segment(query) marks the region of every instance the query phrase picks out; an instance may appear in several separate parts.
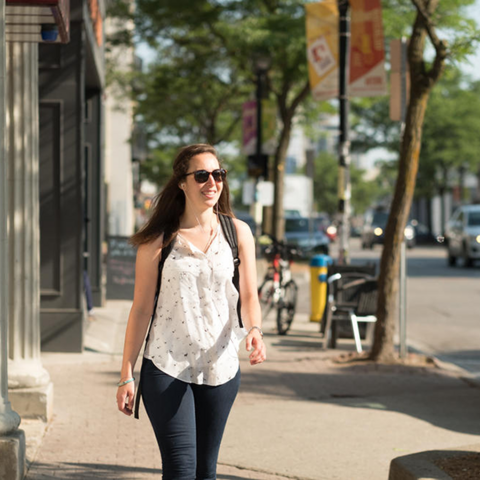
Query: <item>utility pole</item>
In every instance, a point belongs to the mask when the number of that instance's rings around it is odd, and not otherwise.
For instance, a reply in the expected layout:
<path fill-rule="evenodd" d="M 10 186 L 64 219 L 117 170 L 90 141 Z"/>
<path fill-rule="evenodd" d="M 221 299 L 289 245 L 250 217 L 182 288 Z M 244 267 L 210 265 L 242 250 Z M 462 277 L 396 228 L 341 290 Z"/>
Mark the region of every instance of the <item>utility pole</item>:
<path fill-rule="evenodd" d="M 350 6 L 348 0 L 338 0 L 339 18 L 339 108 L 340 120 L 339 153 L 338 192 L 338 206 L 340 237 L 340 244 L 338 264 L 349 264 L 349 245 L 351 208 L 350 204 L 351 196 L 350 171 L 350 152 L 349 129 L 349 107 L 348 88 L 350 65 L 350 27 L 349 10 Z"/>
<path fill-rule="evenodd" d="M 400 258 L 399 281 L 399 348 L 400 358 L 405 359 L 408 353 L 407 342 L 407 319 L 406 315 L 407 307 L 407 272 L 406 249 L 406 242 L 404 237 L 401 245 Z M 401 131 L 402 143 L 405 129 L 405 123 L 408 100 L 408 84 L 407 80 L 408 74 L 407 49 L 407 42 L 404 36 L 400 41 L 400 111 Z"/>
<path fill-rule="evenodd" d="M 261 68 L 257 68 L 256 104 L 256 124 L 257 132 L 256 149 L 255 154 L 257 163 L 263 171 L 261 172 L 261 176 L 265 178 L 265 171 L 267 167 L 267 162 L 263 160 L 262 154 L 263 134 L 262 115 L 263 79 L 264 72 Z M 260 249 L 259 240 L 261 233 L 261 229 L 263 208 L 258 199 L 259 194 L 258 189 L 259 177 L 258 174 L 255 178 L 254 195 L 254 210 L 255 232 L 257 251 L 257 255 L 260 254 Z"/>
<path fill-rule="evenodd" d="M 266 94 L 266 77 L 270 64 L 270 58 L 263 56 L 258 56 L 255 60 L 256 86 L 256 144 L 255 153 L 248 156 L 248 175 L 254 178 L 254 196 L 251 213 L 255 221 L 255 236 L 257 240 L 257 250 L 259 247 L 258 239 L 262 232 L 263 205 L 259 201 L 259 193 L 258 188 L 259 182 L 267 178 L 268 170 L 268 155 L 264 154 L 262 149 L 263 143 L 263 120 L 262 101 Z"/>

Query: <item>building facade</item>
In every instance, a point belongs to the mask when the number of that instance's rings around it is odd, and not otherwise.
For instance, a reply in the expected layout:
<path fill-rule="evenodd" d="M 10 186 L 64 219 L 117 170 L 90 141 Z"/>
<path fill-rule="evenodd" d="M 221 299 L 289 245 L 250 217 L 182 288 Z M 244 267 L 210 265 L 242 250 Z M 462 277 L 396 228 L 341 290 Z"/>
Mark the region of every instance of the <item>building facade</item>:
<path fill-rule="evenodd" d="M 85 318 L 85 284 L 90 282 L 93 305 L 100 306 L 104 297 L 102 277 L 103 273 L 102 244 L 104 236 L 105 213 L 103 99 L 105 73 L 103 20 L 105 16 L 105 4 L 96 0 L 70 0 L 70 42 L 66 44 L 41 44 L 39 50 L 40 200 L 41 320 L 42 350 L 82 352 Z"/>

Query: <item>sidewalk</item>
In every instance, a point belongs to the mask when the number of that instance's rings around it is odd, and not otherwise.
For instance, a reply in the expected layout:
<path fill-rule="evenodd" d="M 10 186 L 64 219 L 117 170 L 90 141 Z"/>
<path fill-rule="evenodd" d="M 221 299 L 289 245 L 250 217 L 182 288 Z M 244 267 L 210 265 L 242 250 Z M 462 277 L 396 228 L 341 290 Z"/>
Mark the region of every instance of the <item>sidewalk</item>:
<path fill-rule="evenodd" d="M 399 456 L 426 450 L 440 450 L 478 443 L 480 391 L 462 380 L 458 373 L 434 367 L 415 367 L 336 364 L 331 359 L 354 349 L 353 341 L 341 339 L 341 349 L 323 351 L 317 325 L 309 323 L 306 315 L 297 315 L 290 333 L 285 337 L 276 336 L 272 319 L 264 323 L 269 359 L 260 366 L 251 367 L 246 360 L 247 354 L 241 350 L 242 386 L 228 423 L 221 451 L 218 478 L 222 480 L 258 479 L 387 480 L 391 460 Z M 88 324 L 87 351 L 82 354 L 42 354 L 42 360 L 55 385 L 54 418 L 44 434 L 35 422 L 23 422 L 29 445 L 28 455 L 32 462 L 27 480 L 64 479 L 160 479 L 160 459 L 153 433 L 142 406 L 139 422 L 117 412 L 115 396 L 125 327 L 130 303 L 121 301 L 109 301 L 106 308 L 96 310 L 95 319 Z"/>

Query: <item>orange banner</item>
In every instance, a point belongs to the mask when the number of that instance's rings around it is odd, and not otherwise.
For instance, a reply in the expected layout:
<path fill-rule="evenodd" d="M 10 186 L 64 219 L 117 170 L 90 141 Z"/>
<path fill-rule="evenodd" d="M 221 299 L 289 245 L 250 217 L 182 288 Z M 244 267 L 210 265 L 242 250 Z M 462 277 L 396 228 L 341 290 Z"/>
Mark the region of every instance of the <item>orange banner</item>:
<path fill-rule="evenodd" d="M 384 41 L 381 6 L 381 0 L 350 0 L 351 10 L 351 37 L 350 60 L 350 95 L 359 97 L 383 95 L 387 94 L 384 61 Z"/>
<path fill-rule="evenodd" d="M 350 0 L 351 26 L 349 96 L 373 96 L 386 94 L 386 78 L 384 66 L 384 43 L 381 6 L 381 0 Z M 338 59 L 339 25 L 337 2 L 331 1 L 312 3 L 305 5 L 306 14 L 307 56 L 308 60 L 310 84 L 313 97 L 317 100 L 323 100 L 338 97 Z"/>

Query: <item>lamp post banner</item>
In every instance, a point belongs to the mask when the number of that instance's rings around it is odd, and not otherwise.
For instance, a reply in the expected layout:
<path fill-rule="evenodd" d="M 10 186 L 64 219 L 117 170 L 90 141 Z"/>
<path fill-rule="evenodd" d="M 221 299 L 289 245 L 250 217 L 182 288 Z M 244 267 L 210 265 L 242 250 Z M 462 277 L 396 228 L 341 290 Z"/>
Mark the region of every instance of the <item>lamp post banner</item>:
<path fill-rule="evenodd" d="M 350 72 L 349 81 L 349 96 L 361 97 L 383 95 L 387 94 L 384 61 L 384 41 L 381 6 L 381 0 L 349 0 L 351 13 Z M 333 2 L 310 3 L 305 6 L 306 12 L 307 53 L 310 84 L 313 98 L 317 100 L 324 100 L 337 97 L 339 93 L 338 82 L 338 62 L 339 14 L 337 4 Z"/>
<path fill-rule="evenodd" d="M 305 4 L 306 16 L 307 54 L 310 85 L 314 100 L 325 100 L 338 96 L 338 37 L 339 33 L 338 16 L 338 8 L 335 2 L 319 2 Z"/>
<path fill-rule="evenodd" d="M 361 97 L 383 95 L 387 93 L 384 63 L 385 56 L 384 47 L 384 40 L 382 19 L 381 0 L 349 0 L 351 7 L 351 35 L 349 92 L 351 96 Z"/>
<path fill-rule="evenodd" d="M 274 101 L 267 99 L 262 99 L 262 154 L 269 155 L 273 155 L 277 144 L 276 133 L 277 107 Z M 257 103 L 255 99 L 244 103 L 242 107 L 242 134 L 243 138 L 242 145 L 242 152 L 246 155 L 252 155 L 256 153 L 257 125 L 256 113 Z"/>
<path fill-rule="evenodd" d="M 242 107 L 242 134 L 243 138 L 242 145 L 242 150 L 245 155 L 249 155 L 255 152 L 257 130 L 256 125 L 256 101 L 252 100 L 244 103 Z"/>

